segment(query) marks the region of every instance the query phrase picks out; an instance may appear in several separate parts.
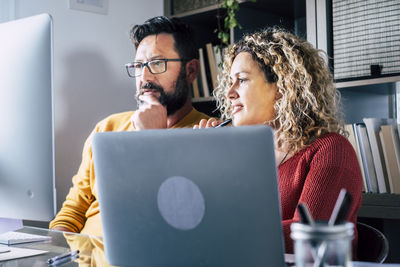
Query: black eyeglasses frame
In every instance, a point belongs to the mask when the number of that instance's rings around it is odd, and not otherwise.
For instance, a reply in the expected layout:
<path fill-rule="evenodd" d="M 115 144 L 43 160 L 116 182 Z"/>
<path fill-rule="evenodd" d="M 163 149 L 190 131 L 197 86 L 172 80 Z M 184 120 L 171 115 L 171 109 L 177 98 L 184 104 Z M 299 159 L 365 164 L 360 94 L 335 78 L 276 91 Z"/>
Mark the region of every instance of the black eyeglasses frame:
<path fill-rule="evenodd" d="M 144 63 L 142 62 L 133 62 L 125 64 L 125 67 L 127 71 L 129 77 L 134 78 L 141 76 L 143 74 L 143 70 L 142 73 L 139 75 L 131 75 L 131 72 L 130 74 L 129 70 L 134 64 L 138 63 L 143 64 L 143 68 L 141 69 L 144 69 L 144 67 L 148 67 L 147 68 L 151 74 L 158 74 L 165 73 L 167 70 L 167 66 L 168 66 L 167 62 L 171 61 L 176 62 L 182 62 L 189 61 L 186 59 L 154 59 Z M 165 70 L 161 72 L 154 73 L 151 69 L 149 65 L 149 63 L 153 62 L 154 61 L 164 61 L 165 66 Z"/>

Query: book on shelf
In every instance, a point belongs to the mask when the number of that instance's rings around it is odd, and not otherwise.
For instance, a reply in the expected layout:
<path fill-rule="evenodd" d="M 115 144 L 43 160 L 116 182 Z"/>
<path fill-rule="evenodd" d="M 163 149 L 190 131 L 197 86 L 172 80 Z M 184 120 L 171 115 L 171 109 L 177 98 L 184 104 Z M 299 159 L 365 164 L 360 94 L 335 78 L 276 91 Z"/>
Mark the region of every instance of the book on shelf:
<path fill-rule="evenodd" d="M 193 82 L 192 84 L 193 92 L 193 97 L 196 98 L 200 98 L 200 92 L 198 82 L 198 77 L 196 77 Z"/>
<path fill-rule="evenodd" d="M 200 69 L 201 85 L 202 89 L 203 97 L 209 97 L 210 95 L 208 86 L 206 70 L 205 65 L 205 61 L 203 52 L 203 48 L 199 48 L 199 53 Z"/>
<path fill-rule="evenodd" d="M 213 47 L 211 43 L 207 43 L 206 46 L 207 56 L 209 65 L 210 75 L 211 73 L 212 88 L 215 89 L 217 85 L 218 81 L 217 80 L 217 70 L 216 59 L 215 59 Z"/>
<path fill-rule="evenodd" d="M 368 192 L 379 193 L 377 179 L 375 171 L 374 162 L 372 157 L 372 153 L 370 144 L 365 124 L 363 123 L 357 123 L 355 126 L 358 139 L 359 143 L 360 151 L 363 164 L 368 190 Z"/>
<path fill-rule="evenodd" d="M 346 124 L 345 127 L 345 129 L 348 133 L 349 134 L 348 139 L 351 144 L 352 144 L 353 148 L 356 153 L 357 158 L 362 176 L 363 182 L 363 192 L 370 192 L 368 188 L 364 170 L 363 164 L 361 156 L 360 148 L 358 142 L 358 138 L 355 129 L 354 130 L 355 124 Z"/>
<path fill-rule="evenodd" d="M 199 53 L 199 57 L 200 67 L 198 79 L 198 85 L 200 96 L 206 98 L 211 96 L 211 92 L 217 88 L 218 84 L 218 76 L 222 73 L 223 67 L 222 68 L 224 54 L 227 52 L 227 48 L 220 48 L 220 46 L 216 45 L 213 46 L 212 43 L 206 43 L 205 46 L 198 49 Z M 193 89 L 193 95 L 195 93 Z"/>
<path fill-rule="evenodd" d="M 366 127 L 372 153 L 372 156 L 376 173 L 376 177 L 378 182 L 378 193 L 387 193 L 389 185 L 388 177 L 384 160 L 382 145 L 379 136 L 380 127 L 383 125 L 392 124 L 396 122 L 392 119 L 380 118 L 363 118 Z"/>
<path fill-rule="evenodd" d="M 379 133 L 382 145 L 385 163 L 387 168 L 388 179 L 389 183 L 390 191 L 392 193 L 400 194 L 400 147 L 399 136 L 397 130 L 397 125 L 382 125 Z"/>
<path fill-rule="evenodd" d="M 223 53 L 225 53 L 227 48 L 221 48 L 217 45 L 213 46 L 211 43 L 207 43 L 204 48 L 199 48 L 200 73 L 198 80 L 198 85 L 200 93 L 200 97 L 210 97 L 211 93 L 210 92 L 214 90 L 218 85 L 218 76 L 221 74 L 222 70 L 223 57 Z"/>

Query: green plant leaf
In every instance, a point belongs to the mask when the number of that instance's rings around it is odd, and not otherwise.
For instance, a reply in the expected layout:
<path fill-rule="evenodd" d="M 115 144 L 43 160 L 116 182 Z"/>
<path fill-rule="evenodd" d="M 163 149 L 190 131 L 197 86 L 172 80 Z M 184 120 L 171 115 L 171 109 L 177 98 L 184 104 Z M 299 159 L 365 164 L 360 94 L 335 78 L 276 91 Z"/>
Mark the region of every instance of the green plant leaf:
<path fill-rule="evenodd" d="M 236 12 L 240 9 L 238 0 L 220 0 L 219 3 L 221 3 L 221 8 L 227 9 L 226 10 L 226 14 L 224 18 L 224 25 L 222 28 L 220 24 L 218 24 L 218 28 L 214 31 L 218 33 L 217 36 L 219 40 L 221 40 L 222 45 L 224 45 L 229 46 L 230 40 L 230 30 L 235 28 L 236 27 L 237 27 L 242 30 L 242 27 L 238 22 L 236 18 Z M 250 0 L 255 3 L 258 0 Z"/>
<path fill-rule="evenodd" d="M 230 43 L 229 42 L 230 37 L 229 33 L 225 33 L 225 31 L 222 36 L 222 42 L 226 44 Z"/>
<path fill-rule="evenodd" d="M 236 0 L 232 5 L 232 9 L 235 10 L 235 11 L 239 9 L 239 4 Z"/>

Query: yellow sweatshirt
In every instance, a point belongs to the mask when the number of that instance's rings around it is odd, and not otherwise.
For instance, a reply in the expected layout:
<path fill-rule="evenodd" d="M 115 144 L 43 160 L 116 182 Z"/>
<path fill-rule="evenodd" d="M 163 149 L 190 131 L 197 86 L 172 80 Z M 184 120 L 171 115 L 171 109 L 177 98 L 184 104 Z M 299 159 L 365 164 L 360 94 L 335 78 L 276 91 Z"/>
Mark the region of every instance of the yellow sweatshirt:
<path fill-rule="evenodd" d="M 50 229 L 58 226 L 65 227 L 74 232 L 79 232 L 91 235 L 102 236 L 102 229 L 99 211 L 99 207 L 97 195 L 98 193 L 95 184 L 94 166 L 93 165 L 91 143 L 93 134 L 98 132 L 115 131 L 133 131 L 135 130 L 130 121 L 131 117 L 135 111 L 130 111 L 111 115 L 98 123 L 95 128 L 87 139 L 84 145 L 81 164 L 77 173 L 72 179 L 73 184 L 65 200 L 61 209 L 53 221 L 50 222 Z M 192 108 L 192 111 L 174 125 L 172 128 L 179 128 L 192 127 L 202 119 L 208 119 L 208 116 Z"/>

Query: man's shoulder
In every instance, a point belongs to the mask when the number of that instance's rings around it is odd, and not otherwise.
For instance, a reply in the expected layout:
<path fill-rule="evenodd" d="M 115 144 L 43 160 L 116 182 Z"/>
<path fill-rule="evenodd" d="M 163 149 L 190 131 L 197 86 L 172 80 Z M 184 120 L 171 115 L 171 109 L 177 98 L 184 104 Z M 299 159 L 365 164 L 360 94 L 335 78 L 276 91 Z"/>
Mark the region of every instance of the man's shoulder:
<path fill-rule="evenodd" d="M 131 124 L 131 118 L 135 111 L 124 111 L 126 112 L 115 113 L 108 116 L 99 122 L 96 127 L 98 132 L 111 131 L 121 131 L 133 129 L 132 125 Z"/>
<path fill-rule="evenodd" d="M 200 112 L 194 108 L 192 108 L 192 110 L 183 118 L 178 122 L 175 124 L 173 128 L 185 128 L 190 127 L 190 128 L 199 123 L 201 119 L 205 119 L 207 120 L 211 117 L 201 112 Z"/>
<path fill-rule="evenodd" d="M 210 116 L 197 110 L 193 108 L 193 111 L 191 115 L 192 115 L 191 119 L 197 122 L 201 120 L 202 119 L 207 119 L 207 120 L 211 118 Z"/>

